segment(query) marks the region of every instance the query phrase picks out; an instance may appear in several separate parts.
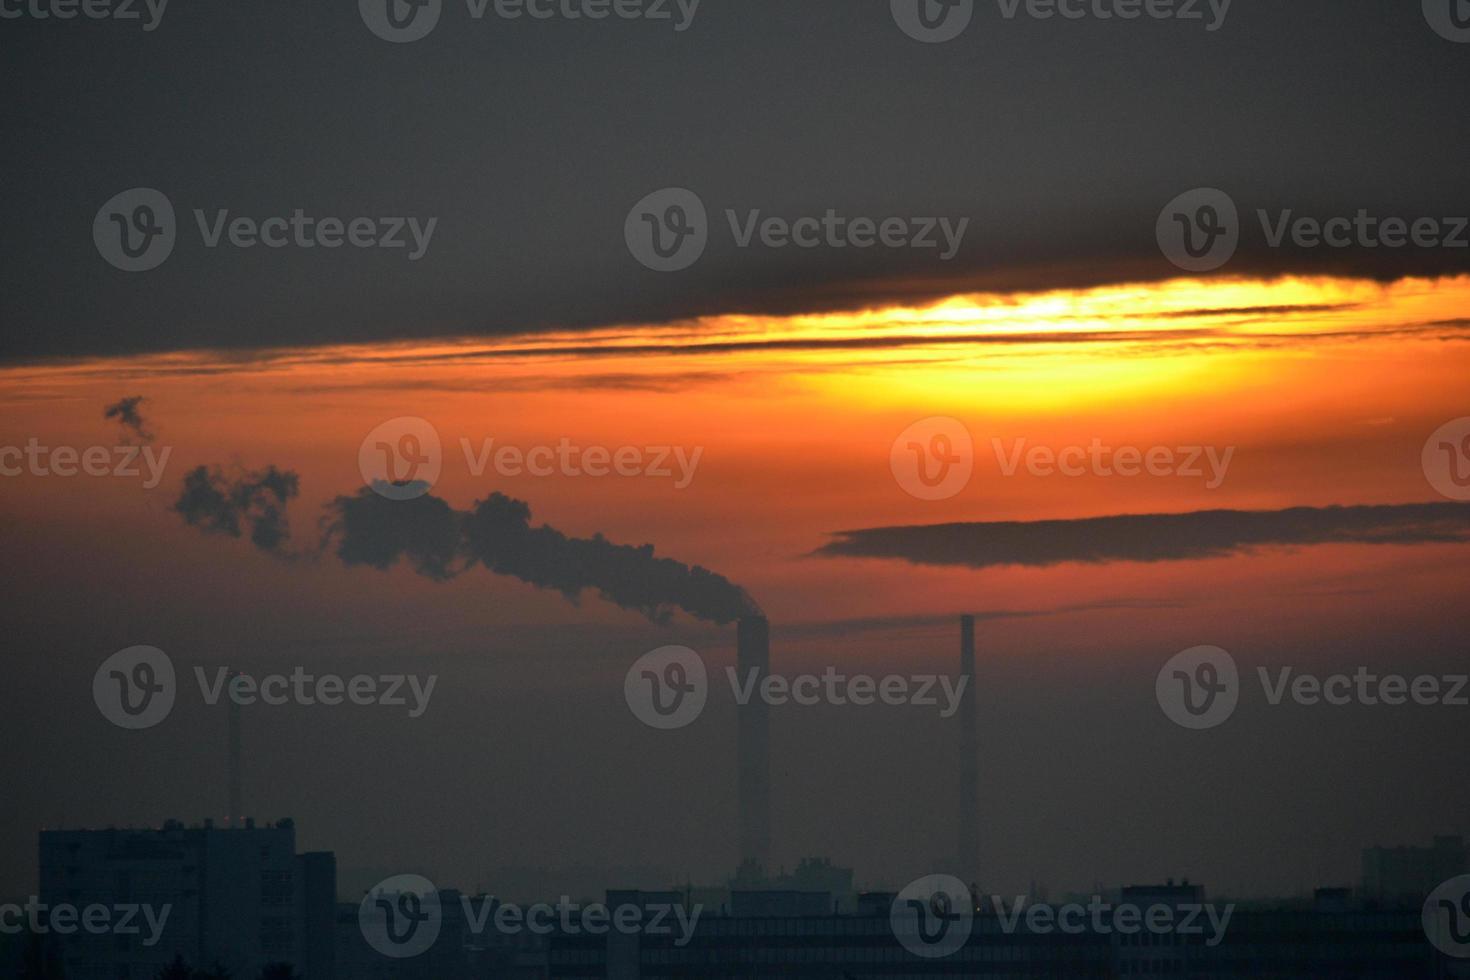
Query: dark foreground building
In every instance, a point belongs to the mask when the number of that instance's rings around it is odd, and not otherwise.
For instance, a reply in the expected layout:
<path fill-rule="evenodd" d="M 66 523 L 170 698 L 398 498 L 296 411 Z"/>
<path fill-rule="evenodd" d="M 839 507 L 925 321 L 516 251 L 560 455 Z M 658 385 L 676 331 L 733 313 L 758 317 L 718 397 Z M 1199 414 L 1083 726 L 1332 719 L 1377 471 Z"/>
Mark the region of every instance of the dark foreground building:
<path fill-rule="evenodd" d="M 220 964 L 239 980 L 253 980 L 267 964 L 289 963 L 304 980 L 334 980 L 335 860 L 331 853 L 296 854 L 294 822 L 285 819 L 269 827 L 216 828 L 209 822 L 192 828 L 171 820 L 159 828 L 43 831 L 40 835 L 40 900 L 48 909 L 106 907 L 119 923 L 129 908 L 147 906 L 158 917 L 168 909 L 160 930 L 149 930 L 144 914 L 128 915 L 139 932 L 49 929 L 44 941 L 57 947 L 67 980 L 150 980 L 177 956 L 195 968 Z"/>
<path fill-rule="evenodd" d="M 984 907 L 977 910 L 966 942 L 951 954 L 930 959 L 910 951 L 896 939 L 889 918 L 892 894 L 864 895 L 857 914 L 786 917 L 702 916 L 691 942 L 679 947 L 672 936 L 553 936 L 549 944 L 549 978 L 724 978 L 728 980 L 775 977 L 806 978 L 1055 978 L 1186 977 L 1204 980 L 1359 978 L 1377 980 L 1433 980 L 1470 976 L 1470 961 L 1453 960 L 1436 951 L 1425 938 L 1418 908 L 1372 911 L 1351 907 L 1338 892 L 1323 890 L 1316 905 L 1298 909 L 1234 910 L 1225 931 L 1217 936 L 1101 931 L 1031 930 L 1024 917 L 1009 920 Z M 1181 886 L 1123 890 L 1121 901 L 1145 910 L 1157 903 L 1179 908 Z M 1051 904 L 1053 918 L 1063 908 Z"/>

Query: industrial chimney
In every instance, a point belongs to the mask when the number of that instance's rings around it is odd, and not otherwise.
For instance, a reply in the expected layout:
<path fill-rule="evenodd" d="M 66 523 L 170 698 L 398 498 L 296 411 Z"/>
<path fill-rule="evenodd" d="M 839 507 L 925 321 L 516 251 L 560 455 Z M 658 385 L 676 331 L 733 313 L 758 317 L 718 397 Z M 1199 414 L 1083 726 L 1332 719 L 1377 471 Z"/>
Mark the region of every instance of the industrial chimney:
<path fill-rule="evenodd" d="M 738 707 L 738 783 L 740 818 L 740 857 L 742 861 L 755 861 L 764 872 L 769 867 L 770 833 L 769 747 L 768 704 L 757 695 Z M 753 669 L 757 672 L 757 684 L 768 675 L 770 666 L 768 621 L 764 617 L 751 616 L 740 619 L 737 626 L 737 660 L 740 679 L 743 683 Z"/>
<path fill-rule="evenodd" d="M 978 816 L 979 794 L 975 658 L 975 616 L 963 615 L 960 622 L 960 680 L 967 679 L 961 696 L 958 717 L 960 726 L 959 753 L 958 870 L 966 883 L 977 883 L 979 870 L 978 841 Z"/>
<path fill-rule="evenodd" d="M 239 827 L 243 817 L 241 722 L 241 708 L 238 700 L 232 696 L 229 700 L 228 713 L 228 808 L 225 826 L 233 828 Z M 231 681 L 242 674 L 237 670 L 230 675 Z"/>

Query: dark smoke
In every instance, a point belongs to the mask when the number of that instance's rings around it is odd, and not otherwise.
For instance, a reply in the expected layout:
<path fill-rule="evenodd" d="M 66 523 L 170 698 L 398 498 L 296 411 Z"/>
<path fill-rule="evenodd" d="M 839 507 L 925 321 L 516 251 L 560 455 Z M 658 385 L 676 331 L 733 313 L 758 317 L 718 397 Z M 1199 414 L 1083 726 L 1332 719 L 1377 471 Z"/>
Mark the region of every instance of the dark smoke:
<path fill-rule="evenodd" d="M 246 473 L 231 479 L 218 469 L 200 466 L 186 474 L 181 493 L 173 508 L 189 525 L 210 533 L 221 533 L 238 538 L 247 526 L 253 544 L 265 551 L 279 554 L 290 535 L 285 506 L 298 494 L 298 478 L 294 472 L 279 470 L 272 466 L 263 471 Z"/>
<path fill-rule="evenodd" d="M 337 555 L 346 566 L 365 565 L 385 571 L 403 557 L 421 575 L 442 581 L 452 578 L 466 567 L 462 552 L 464 516 L 441 499 L 428 495 L 405 499 L 389 499 L 365 488 L 353 496 L 339 496 L 328 505 L 328 516 L 325 520 L 324 548 L 335 542 Z"/>
<path fill-rule="evenodd" d="M 667 623 L 676 608 L 702 620 L 723 624 L 760 611 L 746 591 L 715 572 L 656 555 L 654 545 L 618 545 L 597 534 L 590 538 L 573 538 L 548 525 L 532 526 L 530 505 L 497 492 L 464 512 L 427 493 L 411 499 L 391 499 L 366 487 L 330 502 L 322 522 L 322 550 L 333 550 L 343 564 L 386 570 L 403 560 L 417 573 L 440 582 L 450 579 L 477 565 L 541 588 L 556 590 L 575 604 L 588 590 L 623 608 L 637 611 L 655 623 Z M 297 474 L 272 468 L 229 481 L 218 471 L 200 467 L 186 475 L 183 491 L 174 509 L 192 526 L 237 537 L 248 523 L 253 543 L 265 550 L 278 553 L 289 535 L 284 506 L 297 492 Z"/>
<path fill-rule="evenodd" d="M 365 487 L 352 496 L 340 496 L 328 505 L 326 544 L 335 544 L 337 556 L 346 564 L 386 569 L 403 558 L 420 574 L 443 581 L 476 564 L 541 588 L 554 589 L 575 604 L 587 590 L 625 609 L 635 610 L 654 622 L 666 623 L 676 608 L 703 620 L 723 624 L 759 610 L 744 590 L 712 571 L 655 555 L 654 545 L 629 546 L 612 543 L 599 534 L 589 538 L 573 538 L 548 525 L 532 527 L 530 505 L 496 492 L 467 511 L 458 511 L 429 494 L 409 500 L 389 499 Z"/>
<path fill-rule="evenodd" d="M 152 443 L 153 434 L 147 430 L 145 421 L 138 407 L 146 400 L 142 395 L 125 397 L 114 403 L 104 407 L 104 418 L 117 420 L 122 427 L 143 443 Z"/>
<path fill-rule="evenodd" d="M 614 544 L 598 534 L 589 539 L 571 538 L 547 524 L 533 528 L 528 504 L 497 493 L 476 504 L 465 518 L 465 545 L 470 558 L 497 573 L 512 575 L 538 587 L 555 589 L 574 602 L 584 590 L 595 590 L 601 597 L 626 609 L 637 610 L 655 622 L 666 622 L 673 608 L 680 608 L 698 618 L 723 624 L 760 611 L 746 592 L 722 576 L 703 568 L 656 556 L 652 544 L 634 546 Z"/>

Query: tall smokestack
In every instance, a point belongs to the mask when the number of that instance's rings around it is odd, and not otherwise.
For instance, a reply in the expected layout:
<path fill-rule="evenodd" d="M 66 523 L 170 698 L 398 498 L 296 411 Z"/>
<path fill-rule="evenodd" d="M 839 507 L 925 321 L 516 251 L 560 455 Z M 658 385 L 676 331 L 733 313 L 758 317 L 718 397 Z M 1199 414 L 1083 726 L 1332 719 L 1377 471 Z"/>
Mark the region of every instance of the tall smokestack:
<path fill-rule="evenodd" d="M 769 748 L 768 705 L 761 697 L 753 697 L 738 708 L 738 763 L 740 822 L 740 856 L 742 861 L 755 861 L 764 872 L 769 866 L 770 832 Z M 737 651 L 738 669 L 742 683 L 755 669 L 758 683 L 768 675 L 770 666 L 768 621 L 759 615 L 740 618 L 737 627 Z"/>
<path fill-rule="evenodd" d="M 228 729 L 228 811 L 225 825 L 234 828 L 243 824 L 241 737 L 241 707 L 238 700 L 231 696 L 229 700 Z M 240 673 L 231 674 L 231 680 Z"/>
<path fill-rule="evenodd" d="M 958 716 L 961 728 L 959 743 L 960 763 L 959 772 L 958 869 L 965 882 L 972 884 L 978 881 L 979 862 L 978 847 L 978 823 L 979 789 L 975 663 L 975 616 L 965 614 L 961 619 L 960 665 L 959 670 L 961 680 L 968 678 L 960 700 Z"/>

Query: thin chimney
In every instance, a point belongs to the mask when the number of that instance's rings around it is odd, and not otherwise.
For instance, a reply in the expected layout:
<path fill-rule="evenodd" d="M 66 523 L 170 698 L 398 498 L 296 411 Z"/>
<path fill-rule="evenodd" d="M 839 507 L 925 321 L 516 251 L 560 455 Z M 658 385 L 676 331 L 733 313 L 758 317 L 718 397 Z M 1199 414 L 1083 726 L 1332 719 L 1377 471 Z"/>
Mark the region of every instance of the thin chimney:
<path fill-rule="evenodd" d="M 241 708 L 238 699 L 230 696 L 228 712 L 228 802 L 229 808 L 226 819 L 226 826 L 233 828 L 239 827 L 243 819 L 241 739 Z M 231 677 L 239 676 L 239 672 L 235 672 Z"/>
<path fill-rule="evenodd" d="M 975 665 L 975 616 L 963 615 L 960 622 L 961 631 L 959 675 L 961 680 L 968 679 L 961 696 L 958 716 L 960 727 L 959 758 L 958 870 L 968 884 L 977 882 L 979 873 L 978 832 L 979 785 Z"/>
<path fill-rule="evenodd" d="M 740 859 L 755 861 L 764 872 L 769 867 L 770 849 L 769 732 L 768 705 L 761 697 L 753 697 L 738 707 L 738 782 L 740 817 Z M 757 683 L 770 673 L 769 622 L 763 617 L 752 616 L 739 619 L 737 627 L 737 660 L 742 683 L 752 670 L 757 671 Z"/>

